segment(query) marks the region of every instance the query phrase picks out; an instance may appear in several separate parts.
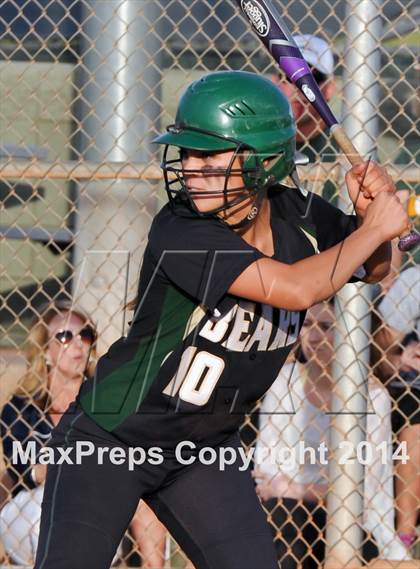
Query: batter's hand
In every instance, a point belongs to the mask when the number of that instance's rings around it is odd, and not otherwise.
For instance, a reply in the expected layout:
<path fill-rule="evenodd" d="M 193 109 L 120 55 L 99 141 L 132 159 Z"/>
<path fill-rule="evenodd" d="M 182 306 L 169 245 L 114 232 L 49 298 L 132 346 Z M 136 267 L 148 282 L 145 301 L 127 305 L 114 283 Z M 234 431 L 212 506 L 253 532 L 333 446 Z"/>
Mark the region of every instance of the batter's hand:
<path fill-rule="evenodd" d="M 367 207 L 378 194 L 383 192 L 394 194 L 396 190 L 395 184 L 385 168 L 373 161 L 368 161 L 354 166 L 346 173 L 346 183 L 350 197 L 355 207 L 356 214 L 364 219 Z"/>
<path fill-rule="evenodd" d="M 363 219 L 363 226 L 378 230 L 380 234 L 383 242 L 391 240 L 401 234 L 409 226 L 409 218 L 405 209 L 400 202 L 397 195 L 390 192 L 379 192 L 374 200 L 370 201 Z"/>

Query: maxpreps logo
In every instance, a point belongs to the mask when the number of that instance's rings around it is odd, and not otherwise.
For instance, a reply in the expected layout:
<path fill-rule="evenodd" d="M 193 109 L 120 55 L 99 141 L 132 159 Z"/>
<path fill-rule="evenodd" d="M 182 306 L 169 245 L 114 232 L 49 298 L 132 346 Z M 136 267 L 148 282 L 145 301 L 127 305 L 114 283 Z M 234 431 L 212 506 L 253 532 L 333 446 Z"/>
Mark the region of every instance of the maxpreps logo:
<path fill-rule="evenodd" d="M 263 37 L 267 36 L 270 29 L 270 22 L 267 14 L 262 6 L 255 0 L 241 0 L 241 6 L 244 12 L 247 16 L 250 22 L 258 34 Z"/>

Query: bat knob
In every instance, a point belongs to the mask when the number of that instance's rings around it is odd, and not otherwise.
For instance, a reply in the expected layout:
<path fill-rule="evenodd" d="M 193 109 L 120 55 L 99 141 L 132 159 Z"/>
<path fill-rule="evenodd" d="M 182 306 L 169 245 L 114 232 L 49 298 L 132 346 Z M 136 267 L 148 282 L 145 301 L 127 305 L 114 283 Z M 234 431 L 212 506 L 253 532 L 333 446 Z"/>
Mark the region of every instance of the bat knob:
<path fill-rule="evenodd" d="M 399 250 L 405 252 L 410 250 L 417 246 L 420 242 L 420 234 L 416 230 L 412 230 L 411 232 L 401 237 L 399 241 L 398 246 Z"/>

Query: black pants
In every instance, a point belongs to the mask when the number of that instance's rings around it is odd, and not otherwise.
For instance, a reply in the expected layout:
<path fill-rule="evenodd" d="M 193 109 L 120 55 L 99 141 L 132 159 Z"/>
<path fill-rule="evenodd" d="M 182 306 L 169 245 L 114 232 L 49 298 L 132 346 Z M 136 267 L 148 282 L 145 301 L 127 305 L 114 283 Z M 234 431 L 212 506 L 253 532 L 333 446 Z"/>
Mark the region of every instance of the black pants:
<path fill-rule="evenodd" d="M 43 501 L 39 542 L 34 569 L 108 569 L 120 541 L 134 514 L 141 496 L 148 503 L 198 569 L 278 569 L 272 537 L 264 513 L 257 498 L 249 471 L 240 471 L 238 467 L 243 463 L 234 464 L 221 471 L 217 462 L 206 466 L 197 461 L 189 466 L 181 465 L 173 459 L 165 459 L 163 464 L 154 466 L 146 462 L 130 471 L 126 464 L 116 465 L 104 456 L 103 465 L 98 465 L 97 455 L 83 457 L 81 464 L 49 464 Z M 49 447 L 74 447 L 76 441 L 90 441 L 99 447 L 124 447 L 122 443 L 98 426 L 73 403 L 53 432 Z M 223 446 L 239 446 L 239 438 L 235 436 L 223 442 Z"/>

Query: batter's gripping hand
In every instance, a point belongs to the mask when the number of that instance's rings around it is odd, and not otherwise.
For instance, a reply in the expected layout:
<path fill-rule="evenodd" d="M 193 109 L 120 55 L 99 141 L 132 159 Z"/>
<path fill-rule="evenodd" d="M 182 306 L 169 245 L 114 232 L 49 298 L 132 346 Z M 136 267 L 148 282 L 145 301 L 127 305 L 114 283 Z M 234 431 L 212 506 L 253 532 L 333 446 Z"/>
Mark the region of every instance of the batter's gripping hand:
<path fill-rule="evenodd" d="M 346 183 L 350 197 L 355 207 L 356 214 L 362 218 L 364 218 L 367 208 L 372 201 L 378 194 L 383 192 L 393 194 L 396 192 L 395 184 L 385 168 L 373 161 L 368 161 L 353 166 L 346 174 Z"/>
<path fill-rule="evenodd" d="M 380 191 L 373 200 L 370 200 L 363 219 L 363 226 L 369 227 L 378 231 L 383 242 L 391 240 L 401 234 L 407 227 L 409 223 L 409 218 L 405 209 L 395 193 Z"/>

